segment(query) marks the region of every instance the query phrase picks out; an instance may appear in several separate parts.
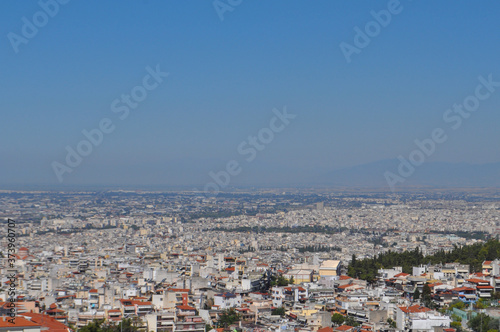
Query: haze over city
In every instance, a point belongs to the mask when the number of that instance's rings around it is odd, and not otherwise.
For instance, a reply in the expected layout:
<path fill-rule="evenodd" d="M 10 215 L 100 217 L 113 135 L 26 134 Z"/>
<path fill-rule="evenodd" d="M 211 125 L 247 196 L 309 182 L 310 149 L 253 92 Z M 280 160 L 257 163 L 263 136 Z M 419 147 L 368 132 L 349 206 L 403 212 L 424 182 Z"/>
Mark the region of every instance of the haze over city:
<path fill-rule="evenodd" d="M 500 2 L 491 0 L 471 2 L 416 0 L 203 0 L 36 0 L 26 1 L 0 0 L 0 114 L 0 332 L 500 332 L 500 44 Z"/>

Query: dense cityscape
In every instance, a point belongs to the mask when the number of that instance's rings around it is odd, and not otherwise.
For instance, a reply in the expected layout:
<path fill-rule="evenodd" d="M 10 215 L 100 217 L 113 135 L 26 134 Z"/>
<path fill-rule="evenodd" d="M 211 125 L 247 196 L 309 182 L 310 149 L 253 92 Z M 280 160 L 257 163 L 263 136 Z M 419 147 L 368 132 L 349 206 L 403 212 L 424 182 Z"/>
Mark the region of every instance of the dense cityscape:
<path fill-rule="evenodd" d="M 500 44 L 500 1 L 326 0 L 109 0 L 0 0 L 0 228 L 0 332 L 500 332 Z"/>
<path fill-rule="evenodd" d="M 250 331 L 434 331 L 461 330 L 475 326 L 478 317 L 491 326 L 499 322 L 500 268 L 498 238 L 499 226 L 499 192 L 480 189 L 475 192 L 437 191 L 391 194 L 380 192 L 357 193 L 314 190 L 267 189 L 242 191 L 210 196 L 197 192 L 112 191 L 86 192 L 3 191 L 0 195 L 1 215 L 4 227 L 15 226 L 13 242 L 8 235 L 2 239 L 2 286 L 0 296 L 4 330 L 10 328 L 8 316 L 14 307 L 17 325 L 25 323 L 24 330 L 78 329 L 82 331 L 125 329 L 141 331 L 198 332 L 229 328 Z M 484 251 L 442 261 L 461 248 Z M 365 265 L 378 257 L 379 262 L 372 266 Z M 15 246 L 15 254 L 8 250 Z"/>

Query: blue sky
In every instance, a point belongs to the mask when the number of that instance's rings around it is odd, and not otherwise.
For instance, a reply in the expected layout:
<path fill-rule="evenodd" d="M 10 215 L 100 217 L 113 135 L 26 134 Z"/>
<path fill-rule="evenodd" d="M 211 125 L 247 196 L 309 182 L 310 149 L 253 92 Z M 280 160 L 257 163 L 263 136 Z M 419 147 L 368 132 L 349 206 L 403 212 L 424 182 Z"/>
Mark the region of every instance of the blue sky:
<path fill-rule="evenodd" d="M 75 147 L 83 139 L 82 130 L 97 128 L 101 119 L 110 118 L 116 127 L 72 172 L 64 175 L 64 184 L 183 185 L 202 185 L 210 180 L 209 172 L 222 170 L 230 159 L 240 161 L 243 171 L 231 179 L 231 184 L 291 184 L 337 169 L 406 155 L 415 148 L 414 140 L 427 138 L 435 127 L 447 128 L 450 137 L 427 161 L 481 163 L 500 162 L 499 125 L 500 89 L 483 102 L 459 130 L 451 131 L 443 121 L 443 112 L 475 91 L 479 77 L 491 74 L 500 82 L 500 33 L 499 24 L 500 4 L 494 1 L 470 2 L 400 0 L 401 13 L 392 16 L 391 22 L 347 63 L 339 47 L 342 42 L 353 44 L 355 26 L 362 28 L 373 19 L 370 12 L 386 9 L 390 1 L 270 1 L 244 0 L 220 19 L 211 1 L 81 1 L 73 0 L 59 7 L 59 11 L 15 52 L 8 37 L 10 32 L 22 36 L 23 16 L 32 22 L 33 16 L 42 9 L 37 1 L 0 1 L 0 63 L 1 161 L 0 184 L 60 184 L 51 165 L 53 161 L 64 163 L 67 146 Z M 170 75 L 123 121 L 110 109 L 111 102 L 141 83 L 148 67 L 158 65 Z M 297 116 L 251 163 L 236 151 L 239 144 L 269 124 L 274 108 L 284 108 Z"/>

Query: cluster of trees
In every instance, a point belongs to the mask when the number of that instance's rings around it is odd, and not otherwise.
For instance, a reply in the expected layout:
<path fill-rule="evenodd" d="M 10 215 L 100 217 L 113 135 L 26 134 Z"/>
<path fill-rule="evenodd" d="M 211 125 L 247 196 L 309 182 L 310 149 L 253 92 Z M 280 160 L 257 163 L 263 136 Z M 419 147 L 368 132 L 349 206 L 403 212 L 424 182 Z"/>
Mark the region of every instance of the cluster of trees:
<path fill-rule="evenodd" d="M 373 244 L 375 245 L 379 245 L 384 247 L 388 247 L 388 243 L 385 241 L 383 237 L 385 234 L 384 235 L 376 237 L 371 238 L 367 240 L 368 242 Z"/>
<path fill-rule="evenodd" d="M 254 252 L 256 251 L 254 247 L 251 247 L 250 245 L 246 248 L 240 249 L 237 251 L 241 254 L 249 252 Z"/>
<path fill-rule="evenodd" d="M 484 313 L 480 313 L 475 316 L 475 317 L 468 320 L 467 325 L 475 332 L 498 332 L 499 325 L 499 321 L 498 319 L 494 319 L 488 315 Z"/>
<path fill-rule="evenodd" d="M 341 314 L 337 313 L 334 313 L 332 316 L 331 321 L 337 326 L 343 325 L 347 325 L 351 326 L 356 327 L 360 325 L 359 322 L 356 321 L 356 319 L 350 316 L 345 316 Z"/>
<path fill-rule="evenodd" d="M 274 315 L 278 315 L 282 317 L 284 317 L 286 313 L 285 308 L 281 307 L 277 308 L 276 308 L 272 310 L 271 314 Z"/>
<path fill-rule="evenodd" d="M 240 316 L 239 315 L 235 310 L 236 309 L 232 308 L 231 309 L 223 311 L 218 320 L 217 322 L 217 326 L 226 328 L 236 322 L 240 320 Z"/>
<path fill-rule="evenodd" d="M 243 226 L 234 228 L 222 228 L 220 227 L 212 229 L 215 231 L 238 232 L 266 233 L 318 233 L 335 234 L 348 229 L 346 228 L 337 228 L 326 226 L 319 226 L 317 225 L 313 226 L 305 225 L 307 226 L 281 227 L 263 227 L 255 226 L 251 227 L 247 226 Z"/>
<path fill-rule="evenodd" d="M 307 252 L 324 252 L 337 251 L 341 251 L 341 248 L 337 247 L 331 247 L 324 245 L 313 245 L 309 246 L 300 247 L 298 251 L 302 253 Z M 263 251 L 266 250 L 278 250 L 284 252 L 288 252 L 290 249 L 284 246 L 281 246 L 277 248 L 270 246 L 261 246 L 260 245 L 259 250 Z M 242 249 L 239 250 L 240 253 L 255 251 L 255 249 L 249 247 L 248 250 Z"/>
<path fill-rule="evenodd" d="M 395 266 L 402 266 L 404 273 L 412 273 L 412 267 L 422 264 L 434 264 L 454 262 L 465 264 L 469 264 L 472 272 L 476 272 L 481 271 L 483 260 L 493 260 L 500 256 L 500 242 L 495 238 L 483 243 L 477 243 L 472 245 L 460 247 L 455 246 L 453 250 L 446 252 L 442 250 L 433 255 L 425 256 L 420 251 L 418 247 L 414 250 L 400 253 L 389 251 L 367 259 L 357 260 L 354 254 L 348 268 L 348 275 L 372 282 L 376 279 L 378 269 L 383 268 L 391 268 Z"/>
<path fill-rule="evenodd" d="M 201 218 L 215 218 L 213 219 L 221 218 L 225 218 L 245 214 L 245 212 L 241 210 L 233 211 L 225 211 L 221 210 L 219 211 L 208 211 L 196 213 L 193 213 L 190 217 L 190 221 L 194 221 Z"/>
<path fill-rule="evenodd" d="M 83 327 L 78 330 L 80 332 L 136 332 L 139 330 L 137 326 L 138 324 L 138 319 L 136 316 L 133 320 L 132 318 L 122 320 L 119 324 L 106 323 L 105 320 L 95 320 Z"/>
<path fill-rule="evenodd" d="M 341 251 L 341 248 L 334 246 L 336 247 L 331 247 L 324 245 L 313 245 L 309 246 L 306 246 L 299 248 L 299 252 L 301 253 L 308 252 L 324 252 L 337 251 Z"/>
<path fill-rule="evenodd" d="M 294 279 L 293 276 L 289 279 L 286 278 L 282 276 L 278 276 L 277 278 L 274 276 L 272 276 L 270 285 L 271 287 L 276 286 L 287 286 L 294 283 Z"/>
<path fill-rule="evenodd" d="M 473 331 L 478 332 L 498 332 L 499 325 L 500 321 L 498 319 L 494 319 L 486 314 L 480 313 L 472 318 L 468 320 L 467 324 Z M 451 314 L 452 321 L 450 326 L 455 329 L 459 332 L 463 332 L 464 330 L 462 327 L 462 318 L 455 314 Z M 449 312 L 454 308 L 462 310 L 467 310 L 466 306 L 463 302 L 459 300 L 455 300 L 448 308 Z M 474 304 L 475 309 L 483 309 L 487 307 L 487 305 L 482 298 Z"/>
<path fill-rule="evenodd" d="M 331 321 L 337 326 L 339 326 L 343 324 L 345 320 L 345 318 L 342 314 L 336 313 L 335 312 L 332 316 Z"/>

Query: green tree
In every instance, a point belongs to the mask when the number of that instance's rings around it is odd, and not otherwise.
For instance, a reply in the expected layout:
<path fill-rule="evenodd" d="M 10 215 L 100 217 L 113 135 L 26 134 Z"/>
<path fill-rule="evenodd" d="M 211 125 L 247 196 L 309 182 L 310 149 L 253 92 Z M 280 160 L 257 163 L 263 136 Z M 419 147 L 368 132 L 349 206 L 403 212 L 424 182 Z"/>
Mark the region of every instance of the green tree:
<path fill-rule="evenodd" d="M 79 329 L 78 332 L 137 332 L 138 330 L 137 324 L 141 320 L 137 317 L 133 317 L 137 319 L 124 319 L 117 325 L 112 325 L 104 321 L 106 320 L 94 320 L 85 326 Z"/>
<path fill-rule="evenodd" d="M 465 309 L 465 303 L 459 300 L 455 300 L 450 304 L 449 308 L 451 311 L 454 307 L 455 308 L 462 310 Z"/>
<path fill-rule="evenodd" d="M 396 322 L 390 318 L 389 319 L 388 317 L 387 322 L 391 328 L 396 328 Z"/>
<path fill-rule="evenodd" d="M 385 252 L 378 255 L 360 260 L 353 256 L 348 267 L 348 275 L 352 277 L 357 277 L 372 283 L 377 277 L 378 269 L 383 268 L 392 268 L 400 265 L 405 273 L 411 273 L 413 266 L 417 266 L 421 264 L 436 264 L 446 262 L 456 262 L 469 265 L 472 272 L 477 272 L 482 270 L 482 262 L 485 260 L 493 260 L 500 256 L 500 242 L 496 239 L 491 239 L 486 242 L 481 242 L 471 245 L 459 247 L 455 246 L 454 250 L 448 251 L 441 250 L 431 255 L 425 257 L 417 247 L 415 250 L 407 251 L 401 253 L 390 251 Z M 458 231 L 456 233 L 463 237 L 468 236 L 468 233 L 462 233 Z"/>
<path fill-rule="evenodd" d="M 279 278 L 272 277 L 271 284 L 271 286 L 285 286 L 289 285 L 291 279 L 292 281 L 293 279 L 293 277 L 289 280 L 282 276 L 277 277 Z"/>
<path fill-rule="evenodd" d="M 100 332 L 104 331 L 102 327 L 104 320 L 94 320 L 91 322 L 79 329 L 79 332 Z"/>
<path fill-rule="evenodd" d="M 286 316 L 285 315 L 285 309 L 282 307 L 278 307 L 280 308 L 276 308 L 272 310 L 272 315 L 278 315 L 282 317 Z"/>
<path fill-rule="evenodd" d="M 239 321 L 240 318 L 237 312 L 232 308 L 228 310 L 224 310 L 220 316 L 219 315 L 218 325 L 223 327 L 227 327 L 234 323 L 234 322 Z"/>
<path fill-rule="evenodd" d="M 332 323 L 333 323 L 338 326 L 342 325 L 344 323 L 345 319 L 345 318 L 342 314 L 338 313 L 334 313 L 331 318 Z"/>
<path fill-rule="evenodd" d="M 460 322 L 456 321 L 450 323 L 450 327 L 451 327 L 457 330 L 457 332 L 461 332 L 462 330 L 462 324 Z"/>
<path fill-rule="evenodd" d="M 485 304 L 483 299 L 481 297 L 474 305 L 475 308 L 478 309 L 484 309 L 486 308 L 486 304 Z"/>
<path fill-rule="evenodd" d="M 115 327 L 113 331 L 118 332 L 118 331 L 129 332 L 134 332 L 138 331 L 138 329 L 134 324 L 133 320 L 130 318 L 125 318 L 127 319 L 122 319 L 118 325 L 116 326 Z"/>
<path fill-rule="evenodd" d="M 422 295 L 422 303 L 427 307 L 432 307 L 432 302 L 431 293 L 432 293 L 430 288 L 428 284 L 427 283 L 423 286 Z"/>
<path fill-rule="evenodd" d="M 418 288 L 416 288 L 413 295 L 413 300 L 418 300 L 420 297 L 420 290 L 419 292 Z"/>
<path fill-rule="evenodd" d="M 497 328 L 498 326 L 499 321 L 495 319 L 493 319 L 489 316 L 483 313 L 478 313 L 475 317 L 470 319 L 467 323 L 468 326 L 475 332 L 487 331 L 491 329 Z"/>
<path fill-rule="evenodd" d="M 347 316 L 344 323 L 346 325 L 356 327 L 360 325 L 352 316 Z"/>

